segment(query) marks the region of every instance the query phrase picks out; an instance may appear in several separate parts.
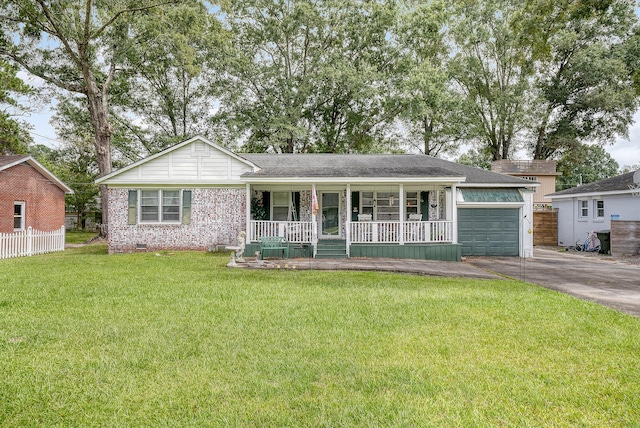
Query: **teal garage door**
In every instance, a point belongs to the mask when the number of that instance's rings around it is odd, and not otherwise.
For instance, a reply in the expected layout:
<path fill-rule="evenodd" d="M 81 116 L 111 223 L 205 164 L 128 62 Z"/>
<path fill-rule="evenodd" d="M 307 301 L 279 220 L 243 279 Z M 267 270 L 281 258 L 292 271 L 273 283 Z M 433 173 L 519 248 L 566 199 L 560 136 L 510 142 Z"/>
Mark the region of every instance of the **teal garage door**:
<path fill-rule="evenodd" d="M 458 208 L 458 236 L 459 242 L 462 246 L 461 251 L 462 256 L 519 256 L 519 209 L 503 208 Z"/>

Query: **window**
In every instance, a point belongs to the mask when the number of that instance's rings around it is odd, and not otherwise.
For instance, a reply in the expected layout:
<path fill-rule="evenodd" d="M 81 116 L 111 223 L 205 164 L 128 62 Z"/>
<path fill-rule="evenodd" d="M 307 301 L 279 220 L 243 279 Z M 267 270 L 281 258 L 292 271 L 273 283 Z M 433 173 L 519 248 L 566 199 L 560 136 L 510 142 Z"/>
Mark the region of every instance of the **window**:
<path fill-rule="evenodd" d="M 25 230 L 25 202 L 14 202 L 14 230 L 16 231 Z"/>
<path fill-rule="evenodd" d="M 602 200 L 595 200 L 594 203 L 595 218 L 598 219 L 604 219 L 605 214 L 604 207 L 604 201 Z"/>
<path fill-rule="evenodd" d="M 272 204 L 272 221 L 285 221 L 289 220 L 289 200 L 292 193 L 286 192 L 273 192 Z"/>
<path fill-rule="evenodd" d="M 180 190 L 142 190 L 140 193 L 140 221 L 143 222 L 179 223 L 181 210 L 180 199 Z M 188 197 L 190 205 L 190 191 Z M 185 191 L 183 196 L 187 195 Z"/>
<path fill-rule="evenodd" d="M 399 220 L 399 194 L 396 192 L 377 192 L 376 197 L 377 197 L 376 204 L 376 220 L 381 221 L 394 221 Z"/>
<path fill-rule="evenodd" d="M 588 218 L 589 214 L 589 204 L 587 200 L 579 200 L 579 218 L 584 219 Z"/>
<path fill-rule="evenodd" d="M 264 205 L 267 209 L 267 216 L 263 219 L 267 220 L 278 221 L 300 221 L 300 191 L 288 192 L 268 192 L 264 191 L 262 195 L 262 200 Z"/>
<path fill-rule="evenodd" d="M 408 219 L 410 215 L 416 215 L 420 213 L 419 206 L 419 192 L 406 192 L 406 197 L 405 202 L 406 206 L 405 211 L 406 209 L 406 216 Z"/>

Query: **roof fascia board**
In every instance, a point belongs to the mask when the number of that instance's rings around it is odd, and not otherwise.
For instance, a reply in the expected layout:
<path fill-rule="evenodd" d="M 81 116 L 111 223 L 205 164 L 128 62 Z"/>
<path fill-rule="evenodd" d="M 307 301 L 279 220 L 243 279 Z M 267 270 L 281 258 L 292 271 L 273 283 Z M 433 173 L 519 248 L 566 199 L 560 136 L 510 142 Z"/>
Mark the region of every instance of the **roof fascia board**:
<path fill-rule="evenodd" d="M 244 189 L 247 184 L 238 182 L 202 183 L 193 182 L 175 183 L 164 183 L 160 184 L 156 182 L 155 183 L 145 182 L 136 182 L 134 183 L 128 182 L 126 183 L 113 183 L 109 184 L 109 188 L 120 189 L 133 189 L 137 188 L 152 189 L 164 189 L 175 188 L 184 189 L 207 188 L 240 188 Z"/>
<path fill-rule="evenodd" d="M 100 184 L 118 175 L 128 171 L 153 160 L 179 149 L 196 141 L 201 141 L 237 160 L 253 168 L 254 172 L 260 168 L 255 164 L 239 156 L 227 149 L 201 136 L 195 136 L 183 142 L 150 156 L 140 160 L 132 164 L 110 173 L 95 180 L 96 184 Z"/>
<path fill-rule="evenodd" d="M 494 188 L 499 187 L 516 188 L 539 187 L 541 183 L 533 182 L 527 182 L 523 183 L 461 183 L 458 187 L 473 188 L 490 188 L 488 187 Z"/>
<path fill-rule="evenodd" d="M 370 183 L 383 183 L 387 184 L 410 183 L 433 183 L 456 184 L 464 181 L 465 177 L 397 177 L 245 177 L 241 177 L 243 182 L 251 184 L 265 184 L 272 183 L 276 184 L 287 183 L 294 181 L 298 183 L 307 183 L 311 184 L 326 183 L 334 184 L 349 183 L 353 184 Z"/>
<path fill-rule="evenodd" d="M 634 193 L 637 189 L 626 189 L 628 190 L 608 191 L 592 192 L 580 193 L 565 195 L 554 195 L 550 194 L 544 196 L 545 198 L 556 199 L 587 198 L 591 198 L 605 196 L 610 196 L 630 194 Z"/>

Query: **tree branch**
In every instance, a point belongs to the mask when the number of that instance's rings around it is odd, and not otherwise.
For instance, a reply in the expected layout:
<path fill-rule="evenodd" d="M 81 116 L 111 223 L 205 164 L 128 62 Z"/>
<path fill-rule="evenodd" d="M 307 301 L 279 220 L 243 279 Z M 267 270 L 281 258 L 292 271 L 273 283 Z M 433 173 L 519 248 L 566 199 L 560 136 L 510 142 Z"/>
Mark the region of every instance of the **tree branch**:
<path fill-rule="evenodd" d="M 170 0 L 157 3 L 151 5 L 124 9 L 119 11 L 113 16 L 101 27 L 92 34 L 90 36 L 90 40 L 98 37 L 114 22 L 122 15 L 126 13 L 137 12 L 151 9 L 160 6 L 171 4 L 179 3 L 179 0 Z"/>
<path fill-rule="evenodd" d="M 36 0 L 40 6 L 47 19 L 51 24 L 55 32 L 51 34 L 56 36 L 61 42 L 70 56 L 74 63 L 81 69 L 82 65 L 79 58 L 73 50 L 69 42 L 65 36 L 63 32 L 59 27 L 47 5 L 41 0 Z"/>

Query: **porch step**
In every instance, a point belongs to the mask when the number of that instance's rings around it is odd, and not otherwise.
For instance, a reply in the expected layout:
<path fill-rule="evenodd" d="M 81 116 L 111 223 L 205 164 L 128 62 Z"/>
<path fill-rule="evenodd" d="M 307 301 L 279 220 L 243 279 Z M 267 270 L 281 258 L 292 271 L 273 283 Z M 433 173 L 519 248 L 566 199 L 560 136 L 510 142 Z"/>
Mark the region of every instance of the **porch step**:
<path fill-rule="evenodd" d="M 331 258 L 337 259 L 338 258 L 347 258 L 346 247 L 346 240 L 319 240 L 317 245 L 316 258 L 330 259 Z"/>

